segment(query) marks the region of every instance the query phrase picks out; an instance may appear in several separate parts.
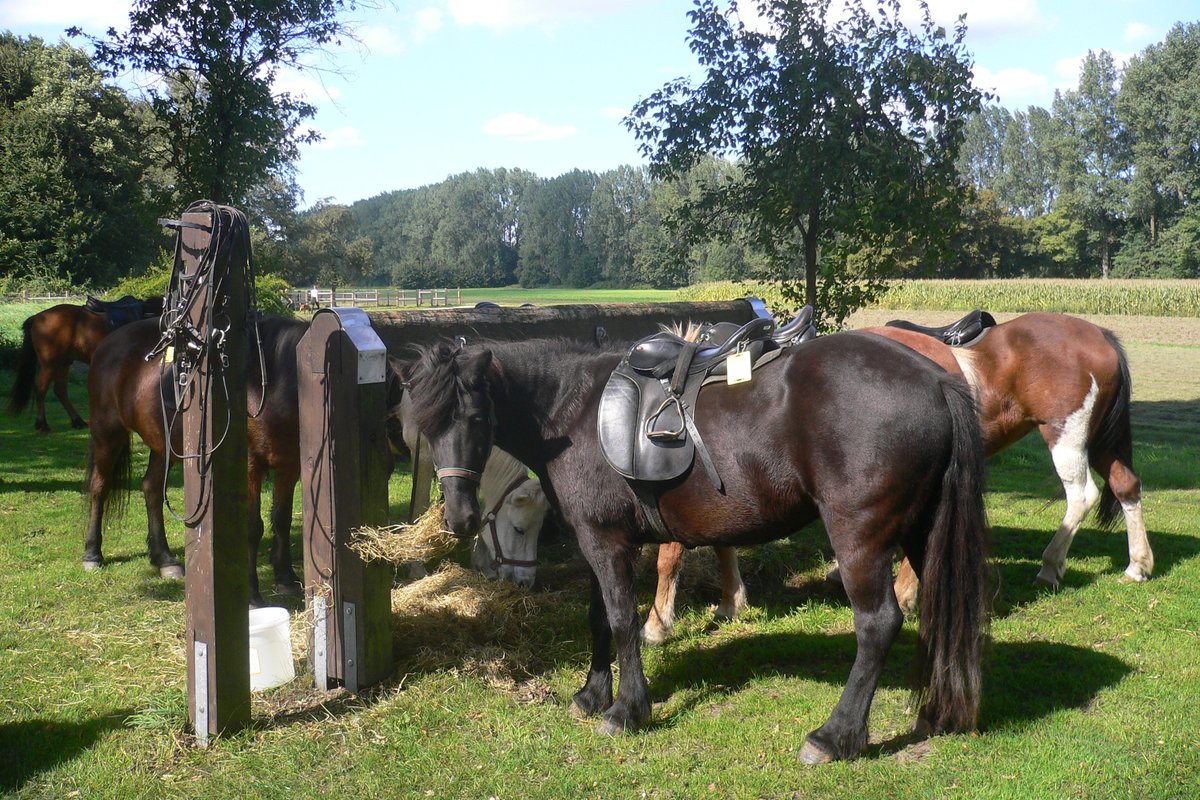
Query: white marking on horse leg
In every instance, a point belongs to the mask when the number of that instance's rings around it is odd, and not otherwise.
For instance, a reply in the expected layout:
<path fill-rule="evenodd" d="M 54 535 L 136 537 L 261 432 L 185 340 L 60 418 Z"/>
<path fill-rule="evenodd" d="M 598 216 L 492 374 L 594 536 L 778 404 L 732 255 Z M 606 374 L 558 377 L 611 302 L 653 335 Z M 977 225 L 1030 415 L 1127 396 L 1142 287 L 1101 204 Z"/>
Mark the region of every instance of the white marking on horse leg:
<path fill-rule="evenodd" d="M 1126 577 L 1138 582 L 1146 581 L 1153 572 L 1154 558 L 1148 539 L 1140 500 L 1130 503 L 1122 503 L 1127 529 L 1130 563 L 1125 572 Z"/>
<path fill-rule="evenodd" d="M 1073 539 L 1087 514 L 1099 499 L 1100 493 L 1090 473 L 1087 452 L 1087 437 L 1091 417 L 1098 391 L 1098 385 L 1093 377 L 1091 387 L 1081 406 L 1061 423 L 1060 434 L 1051 449 L 1052 459 L 1066 493 L 1067 507 L 1064 517 L 1055 535 L 1043 554 L 1043 565 L 1034 583 L 1039 585 L 1057 586 L 1065 570 L 1065 559 Z"/>
<path fill-rule="evenodd" d="M 716 617 L 720 619 L 734 619 L 747 607 L 746 590 L 740 574 L 736 549 L 732 547 L 715 547 L 715 551 L 717 556 L 722 587 L 722 599 L 715 611 Z"/>
<path fill-rule="evenodd" d="M 662 643 L 673 633 L 676 592 L 683 559 L 683 547 L 673 544 L 660 544 L 658 548 L 657 562 L 658 576 L 655 599 L 641 632 L 641 638 L 644 643 L 653 645 Z"/>

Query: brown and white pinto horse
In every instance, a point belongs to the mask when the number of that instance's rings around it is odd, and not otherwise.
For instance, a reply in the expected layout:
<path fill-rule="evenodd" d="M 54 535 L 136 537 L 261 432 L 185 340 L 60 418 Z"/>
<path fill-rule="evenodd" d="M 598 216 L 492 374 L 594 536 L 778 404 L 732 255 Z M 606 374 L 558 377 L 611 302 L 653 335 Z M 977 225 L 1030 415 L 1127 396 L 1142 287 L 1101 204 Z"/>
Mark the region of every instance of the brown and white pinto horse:
<path fill-rule="evenodd" d="M 1063 520 L 1045 552 L 1035 584 L 1057 586 L 1064 574 L 1066 554 L 1087 513 L 1096 506 L 1100 527 L 1111 528 L 1122 513 L 1125 517 L 1130 561 L 1124 575 L 1133 581 L 1146 581 L 1152 573 L 1154 561 L 1142 514 L 1140 481 L 1133 469 L 1130 400 L 1131 381 L 1125 353 L 1115 334 L 1078 318 L 1054 313 L 1029 313 L 993 327 L 970 346 L 951 347 L 926 334 L 891 326 L 861 329 L 897 341 L 928 357 L 949 372 L 963 376 L 975 391 L 987 456 L 995 454 L 1037 429 L 1046 443 L 1066 494 L 1067 506 Z M 658 642 L 670 635 L 682 547 L 673 544 L 661 546 L 658 558 L 659 582 L 655 602 L 642 633 L 646 642 Z M 737 571 L 736 553 L 718 551 L 722 580 L 722 599 L 718 615 L 733 617 L 745 607 L 745 591 Z M 911 607 L 916 594 L 916 578 L 905 563 L 895 586 L 902 606 Z M 1105 485 L 1101 492 L 1094 483 L 1088 466 L 1100 475 Z"/>

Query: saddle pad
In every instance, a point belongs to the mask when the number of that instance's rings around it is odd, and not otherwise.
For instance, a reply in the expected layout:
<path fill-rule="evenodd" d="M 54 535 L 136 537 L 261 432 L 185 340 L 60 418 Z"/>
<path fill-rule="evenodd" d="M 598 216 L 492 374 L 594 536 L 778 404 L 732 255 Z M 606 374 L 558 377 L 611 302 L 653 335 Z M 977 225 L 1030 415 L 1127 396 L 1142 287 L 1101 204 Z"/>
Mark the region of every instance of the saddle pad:
<path fill-rule="evenodd" d="M 603 390 L 598 409 L 598 436 L 603 455 L 612 468 L 628 479 L 652 482 L 670 480 L 686 472 L 692 465 L 695 453 L 694 442 L 684 433 L 677 438 L 663 441 L 651 439 L 645 433 L 646 419 L 660 409 L 668 394 L 659 380 L 625 373 L 622 365 L 613 372 Z M 678 430 L 684 427 L 677 405 L 670 405 L 654 421 L 654 430 Z"/>

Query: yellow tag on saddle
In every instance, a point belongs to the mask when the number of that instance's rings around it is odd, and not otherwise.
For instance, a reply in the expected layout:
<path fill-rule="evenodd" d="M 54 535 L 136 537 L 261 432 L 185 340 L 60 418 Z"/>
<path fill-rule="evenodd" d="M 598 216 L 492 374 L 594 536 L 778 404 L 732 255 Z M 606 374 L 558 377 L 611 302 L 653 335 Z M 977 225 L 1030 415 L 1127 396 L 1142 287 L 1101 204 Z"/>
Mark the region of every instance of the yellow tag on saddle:
<path fill-rule="evenodd" d="M 165 349 L 164 354 L 163 361 L 168 364 L 173 362 L 174 354 L 174 346 L 169 346 Z"/>
<path fill-rule="evenodd" d="M 750 352 L 742 351 L 729 356 L 726 362 L 727 385 L 733 385 L 751 381 L 751 372 L 752 366 Z"/>

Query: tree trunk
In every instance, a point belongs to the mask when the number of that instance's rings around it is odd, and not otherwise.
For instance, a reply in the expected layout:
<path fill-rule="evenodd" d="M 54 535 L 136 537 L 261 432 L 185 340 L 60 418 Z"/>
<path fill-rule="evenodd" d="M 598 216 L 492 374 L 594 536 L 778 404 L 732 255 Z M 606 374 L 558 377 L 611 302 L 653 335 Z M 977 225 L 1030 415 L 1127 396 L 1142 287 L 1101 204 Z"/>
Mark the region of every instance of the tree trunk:
<path fill-rule="evenodd" d="M 817 269 L 819 218 L 819 209 L 815 206 L 809 209 L 807 224 L 803 228 L 805 267 L 805 302 L 817 309 Z"/>

